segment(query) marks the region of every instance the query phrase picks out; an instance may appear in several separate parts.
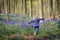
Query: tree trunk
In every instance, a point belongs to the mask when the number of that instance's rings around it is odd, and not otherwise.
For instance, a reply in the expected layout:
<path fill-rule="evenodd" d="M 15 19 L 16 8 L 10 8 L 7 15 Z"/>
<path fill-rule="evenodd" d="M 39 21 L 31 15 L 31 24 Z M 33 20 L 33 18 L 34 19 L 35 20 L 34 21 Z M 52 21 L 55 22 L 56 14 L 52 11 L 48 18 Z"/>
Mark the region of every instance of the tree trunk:
<path fill-rule="evenodd" d="M 53 15 L 54 19 L 56 15 L 57 17 L 57 0 L 53 0 Z"/>
<path fill-rule="evenodd" d="M 1 7 L 1 12 L 4 13 L 4 0 L 2 0 L 0 5 Z"/>
<path fill-rule="evenodd" d="M 42 18 L 43 9 L 42 4 L 43 6 L 42 1 L 42 0 L 37 1 L 39 2 L 38 6 L 39 5 L 38 7 L 39 11 L 38 9 L 39 13 L 39 17 Z"/>
<path fill-rule="evenodd" d="M 26 0 L 22 0 L 22 14 L 26 14 L 25 11 L 26 6 L 25 3 Z"/>
<path fill-rule="evenodd" d="M 8 2 L 9 2 L 8 0 L 4 0 L 4 13 L 6 13 L 7 16 L 7 20 L 9 20 L 9 13 L 8 12 L 9 12 L 9 5 L 8 5 L 9 4 Z M 8 3 L 8 4 L 7 3 Z"/>
<path fill-rule="evenodd" d="M 59 17 L 60 14 L 60 0 L 57 0 L 57 13 Z"/>
<path fill-rule="evenodd" d="M 14 0 L 10 0 L 10 13 L 16 13 L 14 12 L 15 8 L 15 1 Z"/>
<path fill-rule="evenodd" d="M 42 5 L 41 9 L 42 13 L 42 17 L 44 17 L 43 6 L 43 0 L 41 0 L 41 7 Z"/>
<path fill-rule="evenodd" d="M 37 0 L 32 0 L 32 17 L 36 15 L 37 15 L 37 4 L 38 4 Z"/>
<path fill-rule="evenodd" d="M 51 0 L 48 0 L 48 20 L 50 18 L 51 10 Z"/>
<path fill-rule="evenodd" d="M 4 13 L 8 14 L 7 13 L 7 0 L 3 0 L 4 2 L 3 7 L 4 5 L 3 9 L 4 7 Z"/>
<path fill-rule="evenodd" d="M 31 17 L 31 0 L 27 0 L 29 1 L 26 1 L 26 11 L 27 15 Z"/>
<path fill-rule="evenodd" d="M 15 15 L 17 12 L 17 0 L 15 0 Z"/>
<path fill-rule="evenodd" d="M 19 12 L 18 13 L 22 14 L 22 0 L 19 0 L 19 11 L 18 9 Z"/>

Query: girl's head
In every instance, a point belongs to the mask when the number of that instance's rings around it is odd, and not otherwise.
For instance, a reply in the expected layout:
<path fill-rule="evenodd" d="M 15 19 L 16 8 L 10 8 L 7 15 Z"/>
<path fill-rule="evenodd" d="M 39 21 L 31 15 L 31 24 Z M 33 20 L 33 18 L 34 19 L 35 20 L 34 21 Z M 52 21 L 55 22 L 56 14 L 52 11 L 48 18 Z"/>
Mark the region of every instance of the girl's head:
<path fill-rule="evenodd" d="M 59 16 L 60 18 L 60 15 Z"/>
<path fill-rule="evenodd" d="M 38 15 L 36 15 L 32 18 L 35 19 L 39 18 Z"/>
<path fill-rule="evenodd" d="M 60 15 L 58 15 L 59 17 L 60 19 Z"/>

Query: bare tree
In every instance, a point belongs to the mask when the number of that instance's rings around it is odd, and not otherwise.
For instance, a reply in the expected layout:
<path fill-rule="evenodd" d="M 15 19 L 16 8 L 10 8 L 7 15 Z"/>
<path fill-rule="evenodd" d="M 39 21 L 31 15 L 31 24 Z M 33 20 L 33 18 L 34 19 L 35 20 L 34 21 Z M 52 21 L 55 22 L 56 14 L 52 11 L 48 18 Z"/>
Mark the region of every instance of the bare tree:
<path fill-rule="evenodd" d="M 51 0 L 48 0 L 48 11 L 47 15 L 48 13 L 48 18 L 50 18 L 51 10 Z"/>
<path fill-rule="evenodd" d="M 43 15 L 43 2 L 44 1 L 40 0 L 38 2 L 38 8 L 40 19 Z"/>
<path fill-rule="evenodd" d="M 25 3 L 26 0 L 22 0 L 22 14 L 26 14 L 25 11 L 26 6 Z"/>
<path fill-rule="evenodd" d="M 53 16 L 55 17 L 57 14 L 57 0 L 53 0 Z"/>
<path fill-rule="evenodd" d="M 31 0 L 26 0 L 26 14 L 31 17 L 31 8 L 32 4 L 31 6 Z"/>

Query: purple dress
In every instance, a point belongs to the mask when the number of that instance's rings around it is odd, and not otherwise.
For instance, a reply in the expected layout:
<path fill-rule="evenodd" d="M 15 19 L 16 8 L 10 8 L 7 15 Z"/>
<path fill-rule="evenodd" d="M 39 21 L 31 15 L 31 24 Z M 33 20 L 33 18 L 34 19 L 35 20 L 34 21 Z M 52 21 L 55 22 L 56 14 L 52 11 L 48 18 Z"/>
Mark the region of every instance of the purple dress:
<path fill-rule="evenodd" d="M 33 20 L 28 23 L 32 25 L 31 26 L 35 28 L 36 34 L 38 33 L 39 29 L 39 21 L 42 20 L 46 20 L 43 18 L 40 18 Z"/>
<path fill-rule="evenodd" d="M 39 26 L 39 21 L 42 20 L 46 20 L 43 18 L 40 18 L 33 20 L 28 23 L 32 25 L 30 26 L 36 27 L 34 26 Z"/>

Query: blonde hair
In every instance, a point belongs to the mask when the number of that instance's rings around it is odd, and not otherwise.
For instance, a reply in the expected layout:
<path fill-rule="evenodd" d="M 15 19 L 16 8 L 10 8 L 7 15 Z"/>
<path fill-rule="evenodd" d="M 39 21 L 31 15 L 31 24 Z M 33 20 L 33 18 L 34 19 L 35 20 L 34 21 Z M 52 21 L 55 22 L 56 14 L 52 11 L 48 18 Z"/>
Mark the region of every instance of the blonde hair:
<path fill-rule="evenodd" d="M 60 16 L 59 14 L 58 16 Z"/>
<path fill-rule="evenodd" d="M 35 19 L 39 18 L 38 15 L 36 15 L 32 18 Z"/>

